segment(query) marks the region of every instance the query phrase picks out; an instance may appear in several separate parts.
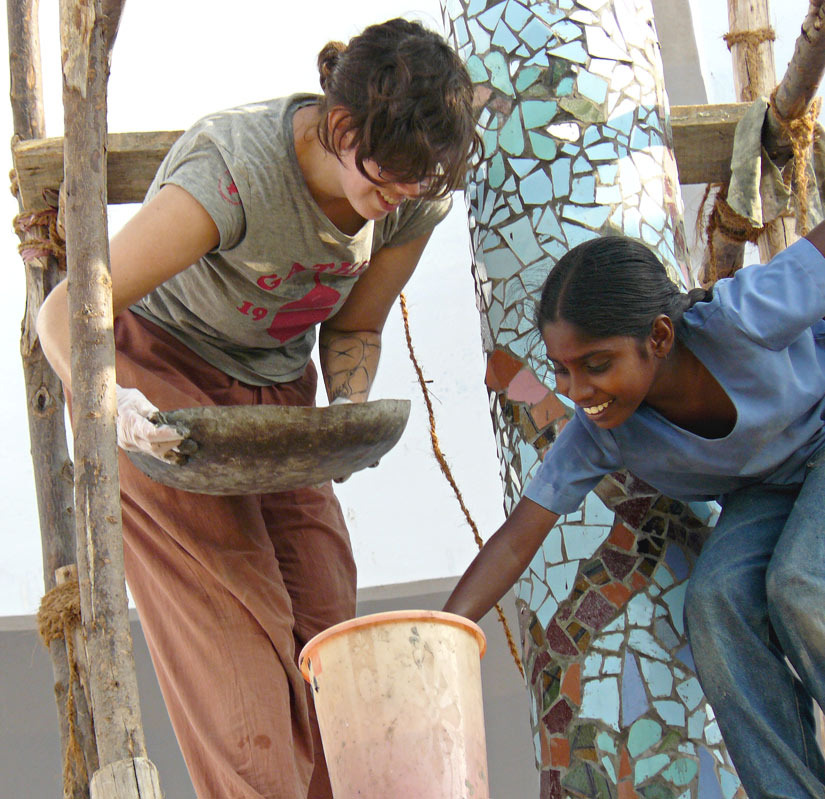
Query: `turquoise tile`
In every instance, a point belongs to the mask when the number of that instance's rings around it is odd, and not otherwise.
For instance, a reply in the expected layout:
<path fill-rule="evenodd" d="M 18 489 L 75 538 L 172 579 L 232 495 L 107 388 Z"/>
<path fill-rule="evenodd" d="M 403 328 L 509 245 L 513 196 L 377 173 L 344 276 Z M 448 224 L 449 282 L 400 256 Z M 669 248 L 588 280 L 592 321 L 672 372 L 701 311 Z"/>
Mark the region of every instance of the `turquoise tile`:
<path fill-rule="evenodd" d="M 583 226 L 597 230 L 601 229 L 610 212 L 610 207 L 565 205 L 563 212 L 564 218 L 575 222 Z"/>
<path fill-rule="evenodd" d="M 655 659 L 665 661 L 669 660 L 668 653 L 661 647 L 647 630 L 641 629 L 634 629 L 629 632 L 628 641 L 629 647 Z"/>
<path fill-rule="evenodd" d="M 583 32 L 581 27 L 567 18 L 558 22 L 552 26 L 552 34 L 564 42 L 571 42 L 581 37 Z"/>
<path fill-rule="evenodd" d="M 615 144 L 608 142 L 601 142 L 601 143 L 588 147 L 585 145 L 588 158 L 592 161 L 612 161 L 616 159 L 618 154 L 617 149 Z M 600 170 L 599 175 L 602 180 L 606 182 L 611 182 L 606 179 L 609 174 Z"/>
<path fill-rule="evenodd" d="M 617 748 L 615 739 L 606 732 L 600 732 L 596 739 L 596 744 L 601 751 L 612 754 L 617 754 Z"/>
<path fill-rule="evenodd" d="M 737 775 L 724 769 L 719 769 L 719 775 L 720 783 L 724 799 L 733 799 L 741 784 Z"/>
<path fill-rule="evenodd" d="M 654 582 L 663 588 L 667 588 L 674 584 L 674 579 L 670 571 L 664 563 L 660 562 L 657 566 L 653 573 L 652 578 Z"/>
<path fill-rule="evenodd" d="M 531 131 L 527 133 L 533 152 L 536 157 L 544 160 L 551 161 L 556 157 L 557 150 L 557 146 L 554 140 L 547 136 Z"/>
<path fill-rule="evenodd" d="M 534 51 L 543 50 L 552 36 L 551 32 L 545 24 L 539 19 L 533 18 L 524 27 L 520 33 L 519 38 L 529 46 Z"/>
<path fill-rule="evenodd" d="M 574 83 L 573 79 L 568 77 L 560 80 L 556 88 L 556 92 L 557 96 L 562 97 L 570 95 L 573 91 L 574 87 Z"/>
<path fill-rule="evenodd" d="M 525 145 L 522 125 L 517 110 L 514 110 L 510 117 L 503 126 L 499 134 L 499 146 L 511 155 L 518 156 L 523 153 Z"/>
<path fill-rule="evenodd" d="M 671 621 L 675 629 L 680 635 L 684 635 L 684 622 L 683 617 L 684 599 L 687 586 L 686 582 L 679 585 L 663 594 L 663 598 L 670 610 Z"/>
<path fill-rule="evenodd" d="M 606 678 L 595 680 L 584 681 L 582 699 L 579 712 L 579 719 L 593 719 L 601 721 L 618 732 L 619 728 L 619 684 L 617 678 Z"/>
<path fill-rule="evenodd" d="M 551 236 L 556 239 L 562 238 L 562 229 L 553 207 L 548 207 L 544 210 L 540 222 L 535 227 L 537 232 L 541 235 Z"/>
<path fill-rule="evenodd" d="M 558 106 L 555 101 L 537 100 L 526 100 L 521 103 L 521 111 L 524 122 L 525 128 L 530 129 L 543 127 L 550 123 L 556 114 Z"/>
<path fill-rule="evenodd" d="M 641 759 L 636 761 L 634 769 L 634 784 L 638 785 L 647 780 L 658 773 L 671 761 L 667 754 L 658 754 L 650 757 Z"/>
<path fill-rule="evenodd" d="M 717 723 L 714 719 L 706 726 L 704 731 L 705 737 L 705 741 L 709 744 L 715 745 L 722 742 L 722 737 Z"/>
<path fill-rule="evenodd" d="M 597 233 L 591 230 L 586 229 L 577 225 L 569 224 L 564 228 L 568 246 L 570 248 L 574 247 L 581 243 L 591 240 L 597 237 Z"/>
<path fill-rule="evenodd" d="M 511 210 L 511 215 L 516 216 L 520 215 L 523 211 L 523 205 L 518 195 L 514 194 L 507 195 L 507 202 Z"/>
<path fill-rule="evenodd" d="M 485 251 L 484 260 L 488 276 L 492 279 L 508 279 L 517 273 L 520 267 L 520 263 L 509 248 L 504 248 L 497 250 Z"/>
<path fill-rule="evenodd" d="M 622 663 L 621 658 L 617 656 L 611 656 L 605 658 L 603 666 L 603 672 L 606 674 L 621 674 Z"/>
<path fill-rule="evenodd" d="M 614 765 L 609 757 L 605 756 L 601 758 L 601 762 L 608 776 L 613 783 L 617 783 L 617 777 Z"/>
<path fill-rule="evenodd" d="M 640 658 L 640 667 L 650 693 L 652 697 L 666 697 L 670 696 L 673 688 L 673 676 L 667 664 L 641 657 Z"/>
<path fill-rule="evenodd" d="M 466 13 L 468 17 L 474 17 L 483 12 L 487 5 L 487 0 L 469 0 Z"/>
<path fill-rule="evenodd" d="M 548 595 L 535 612 L 538 619 L 543 628 L 546 629 L 549 625 L 558 608 L 558 604 L 552 596 Z"/>
<path fill-rule="evenodd" d="M 603 660 L 602 656 L 597 652 L 590 651 L 586 656 L 582 668 L 582 678 L 593 678 L 598 677 L 601 671 Z"/>
<path fill-rule="evenodd" d="M 518 32 L 532 17 L 531 11 L 520 3 L 511 0 L 505 3 L 504 19 L 514 32 Z"/>
<path fill-rule="evenodd" d="M 570 190 L 571 170 L 571 159 L 565 158 L 560 158 L 551 163 L 551 173 L 554 190 L 554 195 L 557 199 L 563 197 L 567 196 Z"/>
<path fill-rule="evenodd" d="M 650 719 L 639 719 L 632 724 L 629 731 L 627 744 L 629 753 L 633 758 L 637 758 L 643 753 L 658 743 L 662 737 L 662 726 L 657 722 Z"/>
<path fill-rule="evenodd" d="M 505 176 L 505 169 L 503 157 L 500 153 L 496 153 L 491 159 L 488 171 L 488 182 L 491 188 L 496 188 L 500 187 L 504 180 Z"/>
<path fill-rule="evenodd" d="M 616 652 L 618 652 L 624 641 L 624 635 L 621 633 L 610 633 L 598 636 L 593 642 L 593 646 L 599 649 Z M 617 621 L 624 622 L 624 618 L 620 617 Z M 604 630 L 609 629 L 606 626 Z M 611 623 L 610 627 L 614 626 Z"/>
<path fill-rule="evenodd" d="M 465 64 L 471 79 L 475 83 L 483 83 L 487 82 L 489 75 L 486 68 L 481 60 L 477 55 L 473 54 L 466 60 Z"/>
<path fill-rule="evenodd" d="M 604 103 L 607 95 L 608 83 L 604 79 L 596 76 L 589 72 L 582 71 L 578 76 L 577 81 L 577 89 L 578 93 L 598 104 Z"/>
<path fill-rule="evenodd" d="M 512 175 L 510 175 L 505 182 L 502 187 L 501 191 L 504 193 L 511 192 L 515 191 L 517 187 L 516 178 Z"/>
<path fill-rule="evenodd" d="M 621 684 L 621 717 L 622 725 L 626 727 L 634 722 L 650 710 L 641 676 L 638 669 L 635 656 L 631 652 L 626 652 Z"/>
<path fill-rule="evenodd" d="M 624 615 L 622 615 L 609 624 L 605 626 L 602 630 L 603 633 L 611 633 L 624 630 L 626 626 L 626 621 Z M 610 637 L 609 635 L 603 635 L 601 640 L 606 642 Z M 604 647 L 608 647 L 607 642 Z"/>
<path fill-rule="evenodd" d="M 520 69 L 517 75 L 515 85 L 517 92 L 523 92 L 535 83 L 540 77 L 543 71 L 542 69 L 536 66 L 530 66 Z"/>
<path fill-rule="evenodd" d="M 539 66 L 545 68 L 549 66 L 549 60 L 547 56 L 546 51 L 542 48 L 531 58 L 525 62 L 525 66 Z"/>
<path fill-rule="evenodd" d="M 585 517 L 588 524 L 603 525 L 613 525 L 615 518 L 615 513 L 605 505 L 599 497 L 593 491 L 586 496 L 584 503 Z"/>
<path fill-rule="evenodd" d="M 561 563 L 563 559 L 562 550 L 562 539 L 560 530 L 554 527 L 545 538 L 539 551 L 543 556 L 547 563 L 552 564 Z"/>
<path fill-rule="evenodd" d="M 573 41 L 557 47 L 549 46 L 547 50 L 548 56 L 565 60 L 583 65 L 586 64 L 588 55 L 586 50 L 582 43 L 578 41 Z M 572 79 L 571 81 L 571 91 L 572 89 Z"/>
<path fill-rule="evenodd" d="M 548 567 L 547 572 L 547 581 L 557 601 L 561 602 L 569 597 L 572 588 L 576 580 L 579 562 L 574 561 L 570 563 L 564 563 Z"/>
<path fill-rule="evenodd" d="M 468 26 L 469 33 L 474 45 L 475 52 L 485 53 L 489 52 L 491 39 L 490 34 L 474 19 L 469 19 Z"/>
<path fill-rule="evenodd" d="M 459 16 L 454 22 L 454 30 L 457 42 L 460 48 L 467 45 L 469 41 L 469 36 L 465 20 Z"/>
<path fill-rule="evenodd" d="M 573 174 L 580 175 L 580 174 L 593 172 L 593 167 L 589 162 L 586 157 L 582 155 L 577 158 L 573 163 L 572 168 Z"/>
<path fill-rule="evenodd" d="M 563 532 L 564 544 L 568 559 L 586 559 L 591 557 L 611 532 L 609 527 L 598 525 L 563 526 Z"/>
<path fill-rule="evenodd" d="M 498 25 L 493 33 L 492 40 L 493 45 L 498 47 L 509 53 L 513 53 L 519 46 L 519 41 L 507 25 L 502 20 Z"/>
<path fill-rule="evenodd" d="M 507 62 L 502 54 L 494 51 L 487 53 L 483 60 L 491 74 L 490 81 L 493 86 L 509 96 L 513 97 L 515 92 L 510 79 Z M 487 51 L 490 47 L 480 48 L 476 48 L 483 52 Z"/>
<path fill-rule="evenodd" d="M 489 30 L 493 31 L 499 23 L 507 5 L 507 0 L 496 4 L 477 16 L 477 18 L 482 25 Z"/>
<path fill-rule="evenodd" d="M 539 162 L 533 158 L 510 158 L 508 161 L 510 167 L 519 178 L 523 178 L 539 165 Z"/>
<path fill-rule="evenodd" d="M 653 704 L 657 711 L 668 726 L 684 726 L 686 721 L 686 715 L 684 706 L 680 703 L 672 700 L 662 700 L 658 701 L 654 701 Z"/>
<path fill-rule="evenodd" d="M 700 685 L 696 678 L 692 677 L 677 686 L 677 693 L 685 704 L 688 709 L 692 711 L 704 699 L 704 695 Z"/>
<path fill-rule="evenodd" d="M 555 182 L 551 180 L 545 171 L 541 170 L 537 170 L 520 181 L 519 192 L 522 198 L 527 205 L 532 205 L 545 206 L 552 201 L 554 194 Z M 544 231 L 536 231 L 540 233 Z"/>
<path fill-rule="evenodd" d="M 559 11 L 557 5 L 552 5 L 549 3 L 540 2 L 532 4 L 531 9 L 534 14 L 550 26 L 563 19 L 565 15 L 562 11 Z"/>
<path fill-rule="evenodd" d="M 543 251 L 537 243 L 533 229 L 527 217 L 522 217 L 511 224 L 502 226 L 499 230 L 507 244 L 522 264 L 527 265 L 543 257 Z"/>
<path fill-rule="evenodd" d="M 698 772 L 698 763 L 694 760 L 687 758 L 679 758 L 672 763 L 662 774 L 663 777 L 675 785 L 681 787 L 689 784 L 696 776 Z M 727 799 L 732 799 L 728 796 Z"/>

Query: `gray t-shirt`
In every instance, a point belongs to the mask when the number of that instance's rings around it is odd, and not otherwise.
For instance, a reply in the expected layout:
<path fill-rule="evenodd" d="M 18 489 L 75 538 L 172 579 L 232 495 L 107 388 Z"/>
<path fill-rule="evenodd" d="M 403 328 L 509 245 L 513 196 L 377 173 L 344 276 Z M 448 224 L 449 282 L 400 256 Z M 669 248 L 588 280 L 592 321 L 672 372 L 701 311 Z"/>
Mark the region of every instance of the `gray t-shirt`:
<path fill-rule="evenodd" d="M 172 146 L 147 193 L 147 201 L 165 184 L 177 184 L 193 196 L 208 212 L 219 230 L 220 246 L 131 306 L 134 312 L 160 326 L 221 371 L 248 384 L 263 385 L 296 379 L 306 368 L 315 340 L 316 326 L 339 310 L 359 276 L 369 267 L 371 256 L 384 246 L 399 246 L 431 231 L 448 212 L 451 200 L 407 201 L 381 220 L 367 221 L 353 237 L 338 230 L 313 200 L 298 164 L 293 141 L 292 119 L 296 109 L 319 101 L 316 96 L 304 94 L 266 101 L 220 112 L 200 120 Z"/>

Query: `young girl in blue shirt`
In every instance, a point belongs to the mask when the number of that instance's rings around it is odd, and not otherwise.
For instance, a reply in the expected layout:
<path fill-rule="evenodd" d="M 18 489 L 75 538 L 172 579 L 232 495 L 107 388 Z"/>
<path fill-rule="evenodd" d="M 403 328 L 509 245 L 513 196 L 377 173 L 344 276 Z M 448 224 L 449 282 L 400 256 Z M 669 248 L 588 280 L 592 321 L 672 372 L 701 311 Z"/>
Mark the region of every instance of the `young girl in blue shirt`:
<path fill-rule="evenodd" d="M 624 467 L 668 496 L 686 501 L 718 499 L 723 511 L 690 576 L 685 605 L 686 626 L 700 682 L 714 711 L 732 759 L 750 799 L 765 797 L 824 797 L 825 762 L 815 736 L 813 702 L 825 708 L 825 304 L 825 222 L 767 264 L 749 267 L 712 287 L 683 294 L 648 248 L 623 237 L 606 237 L 581 244 L 561 258 L 543 287 L 536 320 L 560 392 L 576 403 L 575 411 L 511 514 L 470 565 L 444 608 L 477 620 L 517 581 L 560 516 L 575 510 L 603 476 Z"/>

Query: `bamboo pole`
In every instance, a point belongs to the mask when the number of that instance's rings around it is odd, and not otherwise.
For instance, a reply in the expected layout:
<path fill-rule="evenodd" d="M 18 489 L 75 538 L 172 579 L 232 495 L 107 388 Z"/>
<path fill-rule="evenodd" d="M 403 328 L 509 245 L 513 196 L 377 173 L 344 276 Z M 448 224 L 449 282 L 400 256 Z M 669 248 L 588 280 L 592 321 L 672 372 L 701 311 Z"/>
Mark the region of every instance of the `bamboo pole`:
<path fill-rule="evenodd" d="M 75 455 L 75 496 L 78 566 L 83 624 L 90 669 L 89 682 L 100 767 L 91 779 L 91 797 L 161 798 L 157 771 L 147 756 L 141 722 L 125 588 L 115 422 L 115 380 L 113 326 L 106 204 L 106 98 L 111 50 L 123 2 L 116 0 L 103 4 L 101 0 L 60 0 L 60 18 L 65 126 L 65 207 Z"/>
<path fill-rule="evenodd" d="M 62 386 L 45 359 L 35 333 L 35 318 L 44 298 L 61 278 L 57 260 L 52 254 L 24 260 L 26 279 L 26 306 L 22 325 L 20 345 L 27 402 L 27 413 L 41 536 L 41 549 L 46 593 L 55 587 L 57 571 L 75 562 L 75 543 L 72 493 L 73 473 L 67 449 Z M 38 139 L 45 137 L 38 25 L 39 0 L 7 0 L 11 104 L 15 141 Z M 70 747 L 70 721 L 64 713 L 72 679 L 64 640 L 56 639 L 48 644 L 54 679 L 62 757 L 65 765 Z M 81 711 L 74 720 L 74 734 L 86 756 L 85 768 L 75 775 L 67 795 L 73 799 L 89 796 L 88 780 L 82 772 L 91 773 L 97 765 L 93 732 L 89 715 Z M 21 244 L 31 246 L 34 241 L 47 235 L 41 225 L 20 229 Z M 71 685 L 74 694 L 81 694 L 81 685 Z M 18 196 L 20 214 L 27 212 Z"/>

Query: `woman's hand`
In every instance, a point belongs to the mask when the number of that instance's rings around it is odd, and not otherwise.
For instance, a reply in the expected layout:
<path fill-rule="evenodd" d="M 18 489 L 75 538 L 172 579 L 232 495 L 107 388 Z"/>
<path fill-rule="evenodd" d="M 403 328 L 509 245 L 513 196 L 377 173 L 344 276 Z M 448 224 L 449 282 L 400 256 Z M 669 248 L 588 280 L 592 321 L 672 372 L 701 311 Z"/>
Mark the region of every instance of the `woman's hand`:
<path fill-rule="evenodd" d="M 156 417 L 160 411 L 136 388 L 126 388 L 116 385 L 117 411 L 116 427 L 118 444 L 123 450 L 144 453 L 167 462 L 179 462 L 181 456 L 178 447 L 184 440 L 185 435 L 172 426 L 156 423 L 152 417 Z"/>

